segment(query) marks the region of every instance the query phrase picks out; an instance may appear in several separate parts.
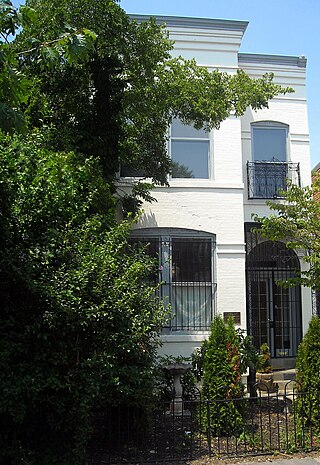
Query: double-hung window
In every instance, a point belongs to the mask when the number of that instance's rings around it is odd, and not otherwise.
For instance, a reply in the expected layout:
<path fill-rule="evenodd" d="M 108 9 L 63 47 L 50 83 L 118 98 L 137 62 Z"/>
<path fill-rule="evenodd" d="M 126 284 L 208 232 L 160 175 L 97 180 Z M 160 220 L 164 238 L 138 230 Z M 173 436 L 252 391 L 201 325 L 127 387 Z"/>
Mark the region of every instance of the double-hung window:
<path fill-rule="evenodd" d="M 210 133 L 202 129 L 198 130 L 190 125 L 184 125 L 179 119 L 174 119 L 171 126 L 170 143 L 170 155 L 173 163 L 172 174 L 172 178 L 195 178 L 206 179 L 210 178 Z"/>
<path fill-rule="evenodd" d="M 213 255 L 215 243 L 214 236 L 209 234 L 176 229 L 161 228 L 152 230 L 141 230 L 135 233 L 134 241 L 148 244 L 147 249 L 152 256 L 157 256 L 159 263 L 160 296 L 172 307 L 172 320 L 166 329 L 172 331 L 198 331 L 209 329 L 214 311 L 214 303 L 215 287 L 213 277 Z"/>
<path fill-rule="evenodd" d="M 286 190 L 286 180 L 288 176 L 287 148 L 288 128 L 285 124 L 273 122 L 257 122 L 252 125 L 252 147 L 253 163 L 251 164 L 252 172 L 251 170 L 252 178 L 248 181 L 251 181 L 251 192 L 249 192 L 249 197 L 260 198 L 275 198 L 281 196 L 281 191 Z"/>

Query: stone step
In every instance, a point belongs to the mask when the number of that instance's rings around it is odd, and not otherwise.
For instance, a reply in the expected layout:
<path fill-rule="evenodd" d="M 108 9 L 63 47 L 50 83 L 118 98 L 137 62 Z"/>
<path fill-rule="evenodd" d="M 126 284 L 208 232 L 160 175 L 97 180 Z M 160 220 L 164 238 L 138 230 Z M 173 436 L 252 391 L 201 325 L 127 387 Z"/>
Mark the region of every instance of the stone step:
<path fill-rule="evenodd" d="M 293 380 L 296 378 L 296 374 L 297 370 L 295 369 L 289 369 L 285 370 L 275 370 L 273 371 L 274 377 L 274 381 L 277 382 L 283 381 L 287 382 L 288 381 Z"/>
<path fill-rule="evenodd" d="M 286 396 L 292 394 L 295 387 L 295 383 L 294 383 L 296 376 L 296 369 L 288 369 L 284 370 L 273 370 L 273 376 L 274 390 L 269 392 L 277 392 L 277 394 L 281 396 L 285 395 Z M 265 391 L 263 385 L 259 390 Z"/>
<path fill-rule="evenodd" d="M 295 387 L 295 383 L 294 383 L 296 376 L 296 369 L 287 369 L 285 370 L 275 370 L 274 373 L 274 381 L 278 386 L 278 395 L 290 395 L 293 391 Z"/>
<path fill-rule="evenodd" d="M 280 395 L 292 393 L 293 391 L 296 387 L 294 380 L 280 380 L 275 382 L 278 386 L 278 394 Z"/>

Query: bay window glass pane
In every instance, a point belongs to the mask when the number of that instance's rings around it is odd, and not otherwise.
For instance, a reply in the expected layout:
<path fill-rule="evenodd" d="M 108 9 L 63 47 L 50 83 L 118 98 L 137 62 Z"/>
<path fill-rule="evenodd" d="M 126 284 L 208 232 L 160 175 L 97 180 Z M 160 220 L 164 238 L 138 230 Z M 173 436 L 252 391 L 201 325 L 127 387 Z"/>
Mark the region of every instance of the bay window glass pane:
<path fill-rule="evenodd" d="M 173 178 L 199 178 L 208 179 L 209 175 L 208 165 L 209 141 L 179 140 L 171 140 L 171 156 L 173 164 L 172 175 Z"/>
<path fill-rule="evenodd" d="M 174 315 L 175 315 L 172 325 L 173 329 L 188 329 L 201 330 L 210 328 L 210 326 L 212 315 L 212 288 L 210 284 L 203 286 L 199 284 L 195 283 L 191 286 L 184 283 L 172 287 L 172 299 L 171 301 Z"/>

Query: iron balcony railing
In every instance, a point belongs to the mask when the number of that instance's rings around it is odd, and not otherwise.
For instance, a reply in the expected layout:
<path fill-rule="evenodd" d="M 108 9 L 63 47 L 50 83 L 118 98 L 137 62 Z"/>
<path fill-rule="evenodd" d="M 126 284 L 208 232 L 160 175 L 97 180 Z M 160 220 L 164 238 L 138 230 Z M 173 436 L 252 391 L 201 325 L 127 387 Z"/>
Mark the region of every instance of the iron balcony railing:
<path fill-rule="evenodd" d="M 263 161 L 257 161 L 253 162 L 247 162 L 247 172 L 248 194 L 248 199 L 264 199 L 283 198 L 283 191 L 286 191 L 287 187 L 287 180 L 289 180 L 300 187 L 300 168 L 299 163 L 272 161 L 267 162 Z"/>

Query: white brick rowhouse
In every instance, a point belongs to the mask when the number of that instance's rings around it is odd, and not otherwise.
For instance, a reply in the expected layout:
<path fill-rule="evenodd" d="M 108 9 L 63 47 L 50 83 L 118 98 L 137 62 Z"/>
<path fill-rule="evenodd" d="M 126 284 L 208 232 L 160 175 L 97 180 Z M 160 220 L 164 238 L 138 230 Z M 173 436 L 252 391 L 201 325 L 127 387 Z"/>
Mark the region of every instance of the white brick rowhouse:
<path fill-rule="evenodd" d="M 289 277 L 298 266 L 304 266 L 300 251 L 289 252 L 283 243 L 270 243 L 252 232 L 252 212 L 261 215 L 269 214 L 266 199 L 279 197 L 279 189 L 284 189 L 288 178 L 303 186 L 310 185 L 310 163 L 306 97 L 305 93 L 306 59 L 301 57 L 238 53 L 248 23 L 243 21 L 174 17 L 156 17 L 157 22 L 166 24 L 175 45 L 173 55 L 196 59 L 199 66 L 234 73 L 239 67 L 255 78 L 269 72 L 274 73 L 276 83 L 293 88 L 296 92 L 271 99 L 268 109 L 254 111 L 249 108 L 241 119 L 231 116 L 210 134 L 187 127 L 176 121 L 170 129 L 169 153 L 176 165 L 169 182 L 169 187 L 158 187 L 152 192 L 158 201 L 144 206 L 144 213 L 133 231 L 133 237 L 149 243 L 150 252 L 159 255 L 162 294 L 171 302 L 175 316 L 163 333 L 161 353 L 188 356 L 209 333 L 211 317 L 218 312 L 226 317 L 230 313 L 234 316 L 236 325 L 249 331 L 258 347 L 263 342 L 269 343 L 274 364 L 280 366 L 295 357 L 298 343 L 306 329 L 312 313 L 311 292 L 307 289 L 285 289 L 277 285 L 277 280 Z M 121 178 L 120 183 L 122 188 L 130 186 L 131 178 Z M 147 17 L 135 15 L 134 20 L 143 21 Z"/>

